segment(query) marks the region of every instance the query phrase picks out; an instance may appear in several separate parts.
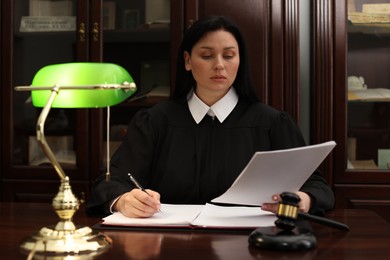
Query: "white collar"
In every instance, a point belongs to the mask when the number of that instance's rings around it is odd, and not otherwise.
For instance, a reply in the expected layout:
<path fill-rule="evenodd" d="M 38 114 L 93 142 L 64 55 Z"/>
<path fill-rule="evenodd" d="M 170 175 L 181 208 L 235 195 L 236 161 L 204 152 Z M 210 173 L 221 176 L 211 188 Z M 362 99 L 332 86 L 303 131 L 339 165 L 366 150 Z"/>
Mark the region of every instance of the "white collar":
<path fill-rule="evenodd" d="M 195 94 L 193 90 L 189 92 L 188 97 L 187 95 L 188 105 L 191 113 L 194 119 L 197 124 L 203 119 L 206 114 L 213 117 L 216 116 L 218 120 L 222 123 L 229 115 L 232 111 L 236 105 L 238 101 L 238 96 L 234 88 L 235 87 L 231 87 L 224 97 L 222 98 L 210 107 L 207 105 Z"/>

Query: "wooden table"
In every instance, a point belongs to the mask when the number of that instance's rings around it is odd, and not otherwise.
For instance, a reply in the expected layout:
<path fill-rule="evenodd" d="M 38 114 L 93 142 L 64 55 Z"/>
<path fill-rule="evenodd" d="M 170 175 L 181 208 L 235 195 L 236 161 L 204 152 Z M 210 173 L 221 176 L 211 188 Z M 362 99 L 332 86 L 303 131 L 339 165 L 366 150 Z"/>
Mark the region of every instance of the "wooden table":
<path fill-rule="evenodd" d="M 345 223 L 350 226 L 351 230 L 346 232 L 319 225 L 311 222 L 318 244 L 316 248 L 308 251 L 282 252 L 269 251 L 250 247 L 248 243 L 248 236 L 251 231 L 230 231 L 176 230 L 165 229 L 153 230 L 131 229 L 125 231 L 121 230 L 101 230 L 101 232 L 109 236 L 113 242 L 112 249 L 96 257 L 95 259 L 182 259 L 186 260 L 197 259 L 207 260 L 214 259 L 230 259 L 234 260 L 253 259 L 297 259 L 301 260 L 312 259 L 389 259 L 390 251 L 390 224 L 373 212 L 364 210 L 352 210 L 335 210 L 326 215 L 330 218 Z M 20 241 L 45 226 L 50 226 L 57 223 L 58 219 L 49 204 L 23 203 L 3 203 L 0 206 L 0 259 L 26 259 L 26 255 L 20 253 L 19 248 Z M 81 208 L 74 218 L 75 224 L 93 226 L 101 219 L 88 217 Z"/>

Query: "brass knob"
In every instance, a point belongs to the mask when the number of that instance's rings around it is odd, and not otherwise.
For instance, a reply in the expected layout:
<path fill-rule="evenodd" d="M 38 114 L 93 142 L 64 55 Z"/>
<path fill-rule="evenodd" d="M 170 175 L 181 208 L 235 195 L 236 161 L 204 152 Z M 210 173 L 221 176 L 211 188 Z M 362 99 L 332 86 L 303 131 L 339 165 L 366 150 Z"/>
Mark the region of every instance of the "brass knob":
<path fill-rule="evenodd" d="M 189 19 L 187 22 L 187 29 L 189 29 L 195 21 L 195 19 Z"/>
<path fill-rule="evenodd" d="M 85 23 L 80 23 L 78 33 L 79 31 L 79 38 L 80 42 L 85 42 L 86 36 L 86 32 Z"/>
<path fill-rule="evenodd" d="M 93 27 L 92 31 L 93 41 L 97 42 L 98 40 L 99 42 L 99 25 L 96 21 L 94 24 L 93 22 Z"/>

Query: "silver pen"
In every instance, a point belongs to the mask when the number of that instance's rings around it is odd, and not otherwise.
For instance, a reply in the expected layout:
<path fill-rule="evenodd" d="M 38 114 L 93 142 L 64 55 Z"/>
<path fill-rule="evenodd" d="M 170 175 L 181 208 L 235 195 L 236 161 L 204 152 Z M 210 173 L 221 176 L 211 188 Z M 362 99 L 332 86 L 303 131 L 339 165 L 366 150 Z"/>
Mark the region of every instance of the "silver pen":
<path fill-rule="evenodd" d="M 141 190 L 150 196 L 151 196 L 139 183 L 129 172 L 128 175 L 133 184 L 139 189 Z M 161 209 L 159 209 L 159 213 L 160 212 L 162 213 Z"/>

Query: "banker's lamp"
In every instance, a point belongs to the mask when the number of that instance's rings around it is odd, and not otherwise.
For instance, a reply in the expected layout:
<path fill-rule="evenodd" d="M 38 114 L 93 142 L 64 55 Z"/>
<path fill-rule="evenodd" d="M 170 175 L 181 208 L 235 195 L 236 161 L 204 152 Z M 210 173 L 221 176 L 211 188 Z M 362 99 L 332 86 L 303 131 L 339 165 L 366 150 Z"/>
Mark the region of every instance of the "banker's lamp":
<path fill-rule="evenodd" d="M 109 238 L 100 233 L 96 233 L 90 227 L 76 227 L 72 220 L 73 215 L 79 208 L 79 201 L 72 191 L 69 180 L 46 141 L 44 131 L 45 121 L 51 108 L 90 108 L 109 107 L 120 103 L 132 95 L 136 90 L 136 86 L 130 74 L 123 67 L 109 63 L 99 63 L 78 62 L 72 63 L 57 64 L 45 66 L 36 73 L 31 86 L 19 86 L 14 89 L 20 91 L 31 91 L 32 102 L 34 106 L 43 108 L 38 119 L 36 131 L 37 138 L 45 154 L 50 161 L 61 180 L 60 188 L 52 203 L 54 209 L 60 220 L 54 227 L 44 227 L 35 234 L 24 240 L 20 246 L 22 251 L 32 254 L 48 256 L 95 255 L 107 250 L 111 244 Z"/>

